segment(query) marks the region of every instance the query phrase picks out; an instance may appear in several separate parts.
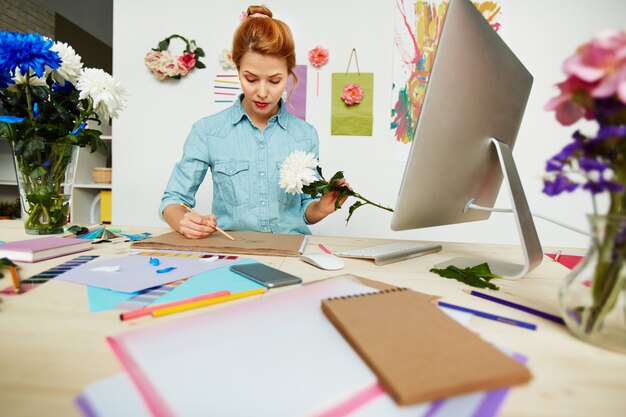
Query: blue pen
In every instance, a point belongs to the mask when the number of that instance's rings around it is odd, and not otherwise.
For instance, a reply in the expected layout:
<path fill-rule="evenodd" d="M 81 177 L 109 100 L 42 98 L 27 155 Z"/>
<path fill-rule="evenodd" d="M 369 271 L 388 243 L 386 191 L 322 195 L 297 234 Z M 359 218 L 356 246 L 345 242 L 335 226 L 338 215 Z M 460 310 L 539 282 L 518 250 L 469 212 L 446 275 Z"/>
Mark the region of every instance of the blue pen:
<path fill-rule="evenodd" d="M 536 330 L 537 325 L 530 323 L 526 322 L 508 318 L 464 307 L 451 304 L 445 302 L 439 301 L 438 304 L 439 306 L 456 310 L 469 313 L 474 315 L 499 322 L 516 326 L 532 330 Z"/>

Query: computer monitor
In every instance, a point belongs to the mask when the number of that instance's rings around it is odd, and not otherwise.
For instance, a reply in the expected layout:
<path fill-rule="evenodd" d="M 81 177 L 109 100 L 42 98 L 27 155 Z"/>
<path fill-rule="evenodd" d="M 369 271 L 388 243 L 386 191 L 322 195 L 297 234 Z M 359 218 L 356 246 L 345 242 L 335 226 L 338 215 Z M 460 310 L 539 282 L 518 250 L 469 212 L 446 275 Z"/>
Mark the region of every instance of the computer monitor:
<path fill-rule="evenodd" d="M 480 206 L 493 209 L 505 173 L 520 237 L 524 261 L 523 265 L 499 261 L 457 258 L 439 265 L 471 266 L 488 261 L 492 272 L 513 279 L 520 278 L 542 261 L 543 253 L 514 162 L 512 153 L 533 81 L 532 76 L 469 0 L 450 0 L 416 128 L 391 224 L 392 230 L 403 230 L 460 223 L 487 219 L 492 212 L 474 208 Z"/>

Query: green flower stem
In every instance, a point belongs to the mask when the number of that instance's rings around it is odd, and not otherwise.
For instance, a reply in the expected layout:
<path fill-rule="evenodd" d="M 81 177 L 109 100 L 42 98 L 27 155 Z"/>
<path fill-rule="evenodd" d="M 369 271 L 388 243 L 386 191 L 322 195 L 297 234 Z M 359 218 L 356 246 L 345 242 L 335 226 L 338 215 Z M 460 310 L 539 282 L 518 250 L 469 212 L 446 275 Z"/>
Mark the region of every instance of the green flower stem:
<path fill-rule="evenodd" d="M 373 202 L 365 198 L 361 195 L 359 193 L 353 192 L 352 191 L 351 195 L 356 198 L 364 201 L 366 203 L 364 204 L 369 204 L 379 208 L 385 210 L 392 212 L 394 211 L 394 210 L 388 207 L 383 206 Z"/>

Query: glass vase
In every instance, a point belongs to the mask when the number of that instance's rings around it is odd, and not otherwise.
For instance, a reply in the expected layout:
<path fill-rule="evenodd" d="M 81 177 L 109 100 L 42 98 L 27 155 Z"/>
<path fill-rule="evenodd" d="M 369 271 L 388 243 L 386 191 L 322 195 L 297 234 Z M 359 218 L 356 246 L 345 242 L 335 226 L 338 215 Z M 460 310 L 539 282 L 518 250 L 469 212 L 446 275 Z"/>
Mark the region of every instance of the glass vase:
<path fill-rule="evenodd" d="M 608 215 L 606 216 L 589 216 L 592 234 L 590 247 L 583 260 L 567 277 L 560 288 L 560 304 L 562 315 L 569 329 L 579 338 L 589 343 L 626 354 L 626 215 Z"/>
<path fill-rule="evenodd" d="M 22 219 L 27 234 L 36 235 L 58 234 L 66 231 L 69 219 L 75 175 L 78 158 L 78 146 L 65 144 L 47 143 L 42 149 L 35 152 L 30 152 L 28 157 L 13 147 L 13 153 L 22 211 Z"/>

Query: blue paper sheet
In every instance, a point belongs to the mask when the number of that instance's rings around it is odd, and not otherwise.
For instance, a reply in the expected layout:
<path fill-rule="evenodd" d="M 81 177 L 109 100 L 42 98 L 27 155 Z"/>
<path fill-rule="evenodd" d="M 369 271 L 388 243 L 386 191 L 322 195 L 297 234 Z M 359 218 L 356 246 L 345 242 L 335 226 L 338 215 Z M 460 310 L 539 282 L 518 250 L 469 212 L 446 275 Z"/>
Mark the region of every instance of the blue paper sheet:
<path fill-rule="evenodd" d="M 199 274 L 192 277 L 162 297 L 157 302 L 162 303 L 180 300 L 200 295 L 228 289 L 232 293 L 241 292 L 265 287 L 238 274 L 229 270 L 229 265 L 223 267 Z M 253 263 L 258 261 L 248 258 L 246 259 L 239 259 L 235 264 Z"/>

